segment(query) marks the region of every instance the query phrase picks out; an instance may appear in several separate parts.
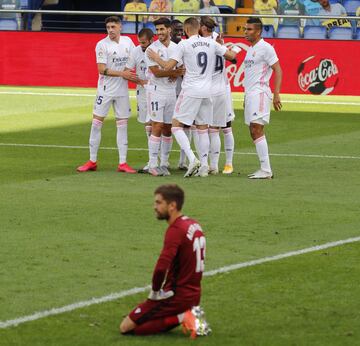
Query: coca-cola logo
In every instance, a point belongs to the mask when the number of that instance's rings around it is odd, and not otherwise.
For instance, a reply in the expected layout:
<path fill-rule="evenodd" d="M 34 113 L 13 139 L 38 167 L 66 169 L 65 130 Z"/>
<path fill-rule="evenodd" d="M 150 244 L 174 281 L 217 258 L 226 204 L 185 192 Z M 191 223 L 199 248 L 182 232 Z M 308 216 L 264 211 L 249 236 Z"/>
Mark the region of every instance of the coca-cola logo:
<path fill-rule="evenodd" d="M 320 58 L 316 58 L 316 56 L 310 56 L 301 63 L 298 69 L 298 85 L 302 91 L 311 93 L 319 95 L 319 94 L 324 95 L 331 93 L 337 85 L 339 78 L 339 71 L 337 66 L 332 59 Z"/>
<path fill-rule="evenodd" d="M 229 64 L 226 68 L 227 75 L 229 80 L 233 85 L 234 87 L 238 87 L 243 86 L 244 72 L 244 62 L 243 62 L 239 65 L 233 64 Z M 236 46 L 242 49 L 242 53 L 241 51 L 237 56 L 237 60 L 242 59 L 243 54 L 247 55 L 246 54 L 247 50 L 249 49 L 249 45 L 246 44 L 241 42 L 235 42 L 237 43 L 229 42 L 224 43 L 227 47 L 232 46 Z"/>

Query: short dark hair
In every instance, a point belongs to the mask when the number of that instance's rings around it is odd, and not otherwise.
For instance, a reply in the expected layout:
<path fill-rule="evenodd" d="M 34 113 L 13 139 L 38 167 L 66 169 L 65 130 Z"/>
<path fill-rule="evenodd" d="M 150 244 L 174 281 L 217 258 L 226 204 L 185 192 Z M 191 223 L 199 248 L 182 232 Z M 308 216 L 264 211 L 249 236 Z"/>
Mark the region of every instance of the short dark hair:
<path fill-rule="evenodd" d="M 252 17 L 248 19 L 246 23 L 249 24 L 255 24 L 258 28 L 258 30 L 259 28 L 261 32 L 263 28 L 263 24 L 260 18 L 254 17 Z"/>
<path fill-rule="evenodd" d="M 162 185 L 157 188 L 154 193 L 156 196 L 156 194 L 160 194 L 167 203 L 175 202 L 177 207 L 177 211 L 181 211 L 184 201 L 184 191 L 176 184 L 165 184 L 167 185 Z"/>
<path fill-rule="evenodd" d="M 193 28 L 194 29 L 198 28 L 200 25 L 199 20 L 195 17 L 191 17 L 187 18 L 184 22 L 184 26 L 189 26 Z"/>
<path fill-rule="evenodd" d="M 140 30 L 138 34 L 138 37 L 142 37 L 146 36 L 146 37 L 149 41 L 153 38 L 154 34 L 152 30 L 149 28 L 144 28 Z"/>
<path fill-rule="evenodd" d="M 208 16 L 202 16 L 200 20 L 200 25 L 203 26 L 207 26 L 205 27 L 211 31 L 213 31 L 218 25 L 213 18 L 212 18 Z"/>
<path fill-rule="evenodd" d="M 154 21 L 153 23 L 155 26 L 156 27 L 158 25 L 163 25 L 167 28 L 170 28 L 171 27 L 171 23 L 170 19 L 169 19 L 165 17 L 160 17 L 160 18 Z"/>
<path fill-rule="evenodd" d="M 107 17 L 105 20 L 105 25 L 111 22 L 117 23 L 120 24 L 121 22 L 120 18 L 116 16 L 109 16 L 111 17 Z"/>
<path fill-rule="evenodd" d="M 176 19 L 174 19 L 171 21 L 171 25 L 179 24 L 183 24 L 180 20 Z"/>

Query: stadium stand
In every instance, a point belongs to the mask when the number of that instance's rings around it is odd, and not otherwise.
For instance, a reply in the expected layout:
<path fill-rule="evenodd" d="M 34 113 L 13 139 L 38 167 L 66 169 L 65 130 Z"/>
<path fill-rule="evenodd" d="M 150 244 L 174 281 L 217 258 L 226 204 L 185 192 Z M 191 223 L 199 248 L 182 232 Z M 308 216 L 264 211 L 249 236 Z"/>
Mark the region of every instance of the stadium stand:
<path fill-rule="evenodd" d="M 359 40 L 360 40 L 360 27 L 359 27 L 357 28 L 356 29 L 355 35 L 354 39 Z"/>
<path fill-rule="evenodd" d="M 279 25 L 278 28 L 276 37 L 279 38 L 295 38 L 293 39 L 301 38 L 301 35 L 299 26 L 281 25 Z"/>
<path fill-rule="evenodd" d="M 147 28 L 151 29 L 153 32 L 154 33 L 156 33 L 156 29 L 154 24 L 152 22 L 148 22 L 144 24 L 144 27 Z"/>
<path fill-rule="evenodd" d="M 342 27 L 334 27 L 329 30 L 329 39 L 336 40 L 351 40 L 353 35 L 353 33 L 352 28 Z"/>
<path fill-rule="evenodd" d="M 264 25 L 263 28 L 262 33 L 262 37 L 265 38 L 273 38 L 275 35 L 275 30 L 273 25 Z"/>
<path fill-rule="evenodd" d="M 131 22 L 127 21 L 123 21 L 122 24 L 122 32 L 125 33 L 131 34 L 135 34 L 142 29 L 143 25 L 142 23 Z"/>
<path fill-rule="evenodd" d="M 327 29 L 323 26 L 305 26 L 304 29 L 303 33 L 303 37 L 306 39 L 326 39 L 327 37 Z"/>
<path fill-rule="evenodd" d="M 344 0 L 342 4 L 344 7 L 346 11 L 349 16 L 355 16 L 356 14 L 357 9 L 360 7 L 360 0 Z"/>
<path fill-rule="evenodd" d="M 0 22 L 0 30 L 18 30 L 19 28 L 17 19 L 2 19 L 1 17 Z"/>

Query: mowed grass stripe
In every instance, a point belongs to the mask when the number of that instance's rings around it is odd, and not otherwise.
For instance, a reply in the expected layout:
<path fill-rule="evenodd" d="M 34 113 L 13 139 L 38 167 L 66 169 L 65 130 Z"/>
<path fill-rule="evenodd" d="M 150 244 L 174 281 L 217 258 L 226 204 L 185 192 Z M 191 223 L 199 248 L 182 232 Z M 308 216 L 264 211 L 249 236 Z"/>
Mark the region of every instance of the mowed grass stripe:
<path fill-rule="evenodd" d="M 139 287 L 135 287 L 131 289 L 108 295 L 103 297 L 90 299 L 90 300 L 79 302 L 58 308 L 54 308 L 44 311 L 2 322 L 0 322 L 0 328 L 3 329 L 19 325 L 20 324 L 36 320 L 50 316 L 56 315 L 97 304 L 111 301 L 143 292 L 151 288 L 149 286 Z M 360 241 L 360 236 L 332 242 L 331 242 L 285 253 L 246 262 L 234 264 L 229 266 L 225 266 L 217 269 L 205 272 L 204 276 L 210 277 L 215 275 L 232 271 L 269 262 L 281 260 L 282 259 L 309 253 L 326 249 L 347 244 L 358 242 Z"/>
<path fill-rule="evenodd" d="M 295 157 L 314 158 L 337 159 L 348 159 L 359 160 L 360 156 L 335 155 L 308 154 L 292 154 L 270 153 L 269 156 L 284 157 Z M 88 151 L 89 146 L 70 146 L 66 145 L 44 144 L 17 143 L 0 143 L 0 146 L 21 147 L 47 148 L 70 149 L 87 149 Z M 235 151 L 234 154 L 239 155 L 258 155 L 254 152 L 241 152 Z M 148 148 L 128 148 L 129 151 L 148 151 Z M 114 147 L 100 147 L 99 150 L 118 150 L 118 148 Z M 178 152 L 181 150 L 172 149 L 172 152 Z M 226 154 L 222 151 L 221 153 Z"/>
<path fill-rule="evenodd" d="M 95 93 L 91 94 L 87 93 L 70 93 L 48 92 L 40 92 L 18 91 L 0 91 L 0 95 L 19 95 L 42 96 L 50 96 L 54 97 L 58 96 L 71 97 L 95 97 L 96 95 Z M 360 102 L 344 101 L 333 101 L 313 100 L 289 99 L 285 99 L 281 102 L 285 104 L 287 103 L 292 104 L 304 104 L 333 105 L 356 106 L 360 106 Z M 233 102 L 243 102 L 245 98 L 233 97 Z M 136 99 L 136 95 L 130 95 L 130 98 Z"/>

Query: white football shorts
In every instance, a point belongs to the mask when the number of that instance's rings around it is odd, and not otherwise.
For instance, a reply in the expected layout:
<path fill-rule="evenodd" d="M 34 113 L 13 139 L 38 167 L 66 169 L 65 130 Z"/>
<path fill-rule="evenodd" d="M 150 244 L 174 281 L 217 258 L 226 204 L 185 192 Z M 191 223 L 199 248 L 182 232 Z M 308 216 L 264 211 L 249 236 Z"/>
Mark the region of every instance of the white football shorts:
<path fill-rule="evenodd" d="M 131 114 L 130 102 L 128 96 L 121 96 L 117 97 L 102 95 L 98 93 L 95 100 L 93 110 L 93 114 L 97 116 L 103 117 L 107 116 L 111 106 L 113 106 L 114 112 L 116 118 L 129 118 Z"/>
<path fill-rule="evenodd" d="M 270 115 L 271 103 L 272 99 L 264 92 L 249 95 L 245 95 L 245 105 L 244 112 L 245 124 L 250 125 L 250 123 L 255 123 L 263 125 L 269 124 L 270 120 Z"/>
<path fill-rule="evenodd" d="M 170 94 L 163 94 L 154 88 L 149 86 L 146 93 L 147 103 L 147 112 L 149 120 L 153 121 L 167 124 L 171 124 L 172 122 L 176 100 L 176 95 L 175 90 Z"/>
<path fill-rule="evenodd" d="M 209 125 L 211 126 L 218 127 L 226 127 L 227 117 L 226 109 L 227 111 L 226 102 L 226 95 L 224 92 L 224 94 L 213 96 L 211 97 L 213 105 L 213 112 L 211 121 Z"/>
<path fill-rule="evenodd" d="M 136 90 L 137 108 L 137 121 L 144 124 L 149 122 L 150 120 L 148 116 L 147 110 L 147 106 L 146 91 L 144 88 L 140 88 Z"/>
<path fill-rule="evenodd" d="M 235 118 L 235 114 L 233 106 L 231 89 L 230 82 L 226 87 L 226 111 L 227 117 L 226 122 L 230 122 L 234 120 Z"/>
<path fill-rule="evenodd" d="M 184 91 L 181 91 L 176 103 L 174 115 L 174 118 L 183 124 L 190 126 L 195 122 L 196 125 L 209 125 L 211 121 L 213 112 L 213 106 L 211 98 L 197 98 L 189 96 L 184 95 Z"/>

